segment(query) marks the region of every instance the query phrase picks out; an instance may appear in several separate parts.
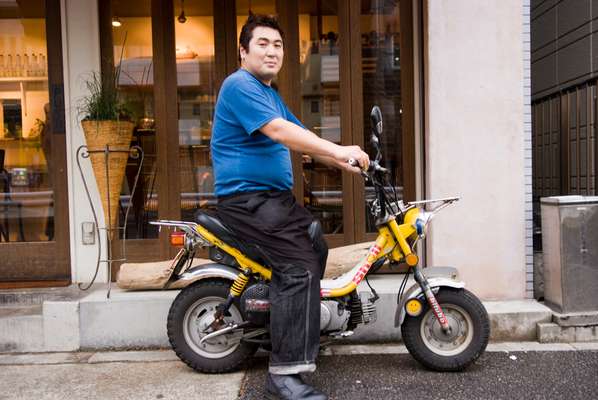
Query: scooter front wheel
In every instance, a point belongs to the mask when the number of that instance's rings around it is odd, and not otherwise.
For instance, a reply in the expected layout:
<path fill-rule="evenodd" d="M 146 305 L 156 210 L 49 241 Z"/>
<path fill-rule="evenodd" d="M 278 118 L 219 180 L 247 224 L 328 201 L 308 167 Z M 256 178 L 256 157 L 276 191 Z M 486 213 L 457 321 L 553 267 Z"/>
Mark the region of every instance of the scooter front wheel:
<path fill-rule="evenodd" d="M 484 351 L 488 342 L 490 331 L 490 325 L 487 313 L 484 307 L 477 297 L 465 289 L 456 290 L 442 287 L 435 296 L 449 322 L 450 328 L 449 334 L 444 332 L 430 307 L 426 305 L 418 317 L 407 316 L 401 328 L 403 339 L 408 350 L 414 358 L 428 368 L 438 371 L 459 371 L 464 369 L 478 358 Z"/>

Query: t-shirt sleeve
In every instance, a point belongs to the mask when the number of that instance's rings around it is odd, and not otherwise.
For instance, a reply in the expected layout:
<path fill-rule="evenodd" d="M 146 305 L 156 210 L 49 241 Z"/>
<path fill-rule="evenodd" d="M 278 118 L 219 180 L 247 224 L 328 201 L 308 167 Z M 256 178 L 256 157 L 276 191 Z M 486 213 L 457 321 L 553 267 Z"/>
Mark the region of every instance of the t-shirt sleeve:
<path fill-rule="evenodd" d="M 284 117 L 259 86 L 259 83 L 248 80 L 240 79 L 235 84 L 230 86 L 226 92 L 225 101 L 228 106 L 248 135 L 250 135 L 275 118 L 284 118 Z"/>

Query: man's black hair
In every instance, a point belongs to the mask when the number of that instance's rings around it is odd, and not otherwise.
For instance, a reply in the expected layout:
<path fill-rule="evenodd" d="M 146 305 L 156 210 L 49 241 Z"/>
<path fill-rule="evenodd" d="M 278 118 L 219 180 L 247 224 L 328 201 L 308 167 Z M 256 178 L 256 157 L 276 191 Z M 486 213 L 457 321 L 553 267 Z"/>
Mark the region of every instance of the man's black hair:
<path fill-rule="evenodd" d="M 274 16 L 257 14 L 250 13 L 248 18 L 242 28 L 239 38 L 239 46 L 243 48 L 249 53 L 249 43 L 253 36 L 253 32 L 255 28 L 259 26 L 272 28 L 278 31 L 284 42 L 284 34 L 277 20 Z M 240 51 L 239 53 L 239 63 L 241 62 Z"/>

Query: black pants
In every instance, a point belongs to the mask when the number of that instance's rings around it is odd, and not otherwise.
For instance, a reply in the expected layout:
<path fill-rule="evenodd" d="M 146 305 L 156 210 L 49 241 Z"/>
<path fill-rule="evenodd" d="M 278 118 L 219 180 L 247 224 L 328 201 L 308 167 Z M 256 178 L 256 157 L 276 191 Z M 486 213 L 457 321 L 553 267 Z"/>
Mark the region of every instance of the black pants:
<path fill-rule="evenodd" d="M 320 279 L 323 274 L 323 267 L 312 245 L 308 229 L 314 218 L 305 208 L 297 203 L 291 191 L 259 192 L 218 199 L 218 218 L 238 236 L 245 241 L 258 246 L 267 256 L 272 266 L 272 278 L 270 292 L 271 309 L 270 324 L 272 347 L 269 371 L 275 374 L 292 374 L 302 372 L 313 372 L 319 348 L 320 314 Z"/>

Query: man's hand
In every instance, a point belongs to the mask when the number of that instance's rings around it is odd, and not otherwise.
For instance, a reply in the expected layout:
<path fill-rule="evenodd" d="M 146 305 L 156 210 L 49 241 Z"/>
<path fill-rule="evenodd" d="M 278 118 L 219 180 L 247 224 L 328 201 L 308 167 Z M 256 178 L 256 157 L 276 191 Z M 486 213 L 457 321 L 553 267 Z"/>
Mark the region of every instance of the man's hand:
<path fill-rule="evenodd" d="M 360 174 L 362 170 L 367 170 L 370 162 L 368 154 L 363 151 L 360 147 L 355 145 L 349 146 L 338 146 L 338 149 L 334 156 L 334 160 L 337 166 L 340 168 L 353 173 Z M 351 166 L 348 162 L 351 158 L 359 162 L 359 167 Z"/>

